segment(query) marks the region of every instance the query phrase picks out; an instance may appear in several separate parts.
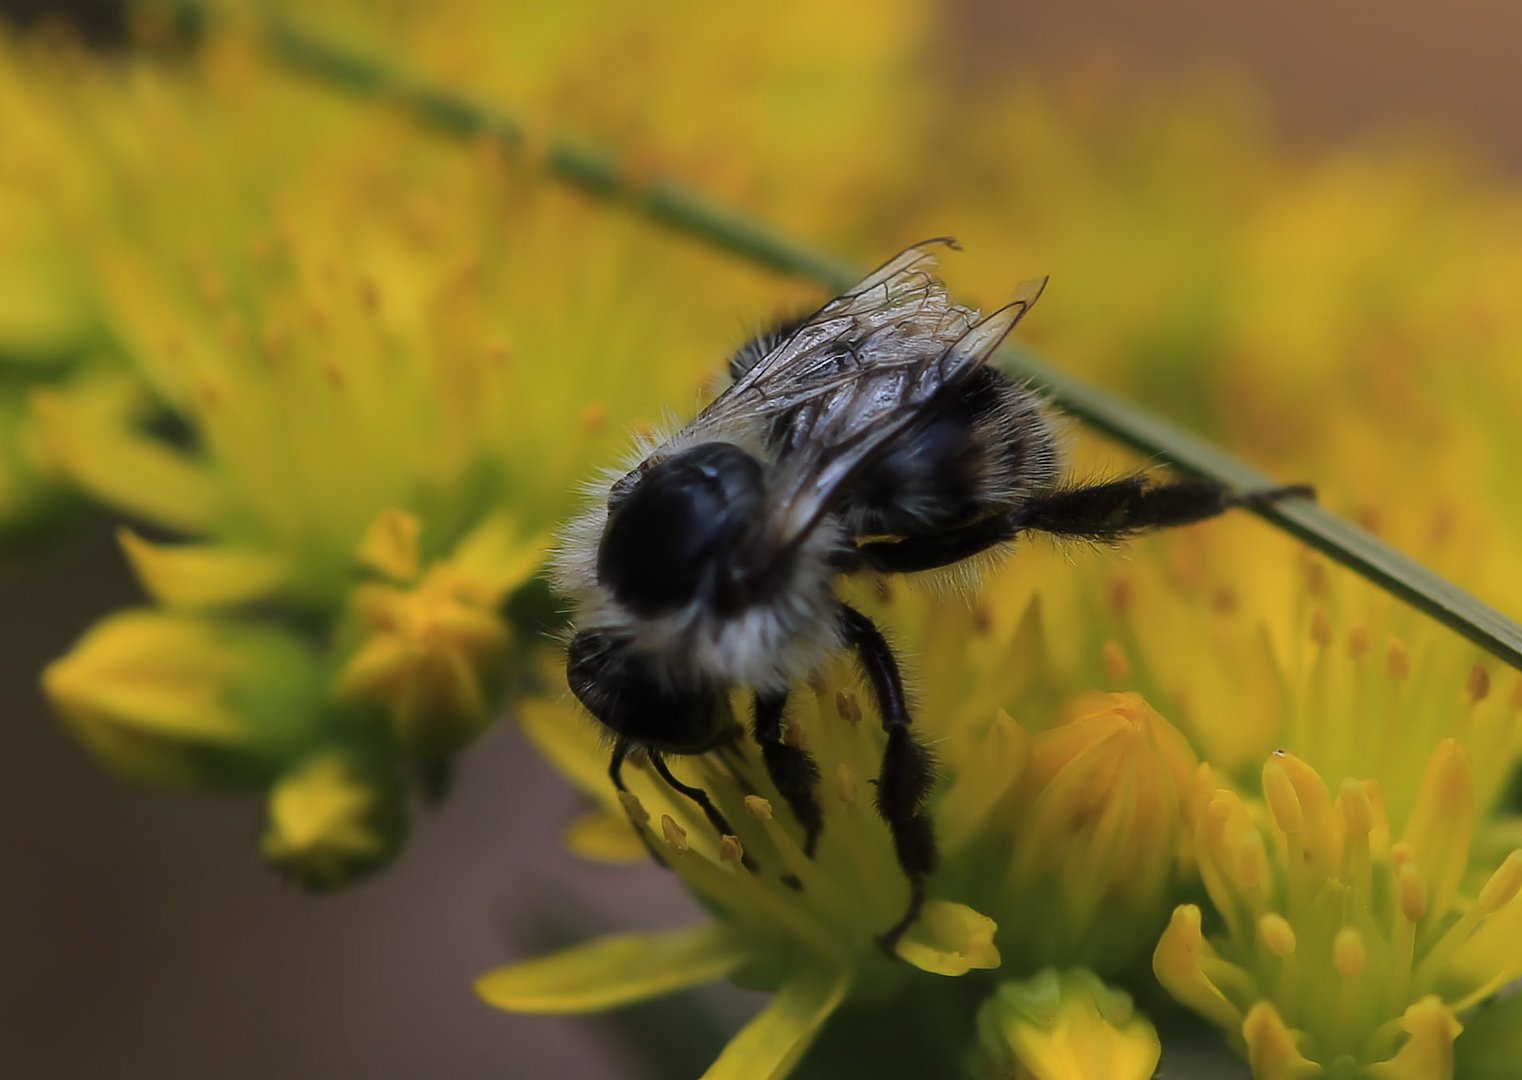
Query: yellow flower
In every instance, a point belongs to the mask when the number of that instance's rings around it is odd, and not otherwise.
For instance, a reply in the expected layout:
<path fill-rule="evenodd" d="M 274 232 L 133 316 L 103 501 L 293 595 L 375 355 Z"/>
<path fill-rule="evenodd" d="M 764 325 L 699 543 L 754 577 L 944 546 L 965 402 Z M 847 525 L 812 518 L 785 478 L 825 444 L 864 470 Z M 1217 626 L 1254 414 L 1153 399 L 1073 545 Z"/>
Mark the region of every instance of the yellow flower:
<path fill-rule="evenodd" d="M 1266 816 L 1229 789 L 1218 789 L 1197 816 L 1194 855 L 1222 931 L 1206 937 L 1199 907 L 1179 906 L 1154 955 L 1155 974 L 1174 997 L 1228 1031 L 1262 1080 L 1294 1080 L 1323 1075 L 1443 1079 L 1453 1075 L 1453 1047 L 1462 1015 L 1522 974 L 1522 851 L 1512 853 L 1472 899 L 1461 890 L 1475 821 L 1474 787 L 1466 754 L 1450 739 L 1434 752 L 1405 828 L 1392 832 L 1376 783 L 1345 780 L 1334 797 L 1312 767 L 1288 752 L 1271 757 L 1261 773 Z"/>
<path fill-rule="evenodd" d="M 1023 982 L 1003 982 L 978 1012 L 979 1074 L 1013 1080 L 1151 1080 L 1162 1052 L 1156 1031 L 1146 1018 L 1135 1012 L 1129 995 L 1107 988 L 1094 974 L 1080 968 L 1061 972 L 1049 968 Z"/>
<path fill-rule="evenodd" d="M 318 730 L 319 681 L 316 661 L 298 636 L 271 626 L 243 624 L 142 609 L 121 612 L 99 623 L 65 656 L 47 667 L 43 675 L 44 690 L 69 729 L 103 764 L 131 778 L 157 783 L 226 785 L 263 782 L 309 742 Z"/>
<path fill-rule="evenodd" d="M 1078 699 L 1060 716 L 1022 708 L 1019 723 L 1003 708 L 1018 708 L 1018 679 L 1009 678 L 1012 657 L 1030 655 L 1040 629 L 995 590 L 975 609 L 888 582 L 852 598 L 898 637 L 925 703 L 915 714 L 919 736 L 935 753 L 940 776 L 929 806 L 943 858 L 924 914 L 888 959 L 876 939 L 901 914 L 908 888 L 867 786 L 877 774 L 886 737 L 847 659 L 832 659 L 817 680 L 793 693 L 787 738 L 808 748 L 821 770 L 825 825 L 813 860 L 802 854 L 802 832 L 768 778 L 755 745 L 745 738 L 719 753 L 671 761 L 680 780 L 707 790 L 734 835 L 720 837 L 698 809 L 642 768 L 628 781 L 633 794 L 620 801 L 607 777 L 607 751 L 590 721 L 563 696 L 524 702 L 518 717 L 529 739 L 599 807 L 569 831 L 568 842 L 585 856 L 623 861 L 654 851 L 715 916 L 712 925 L 671 935 L 620 937 L 493 972 L 477 985 L 488 1002 L 515 1011 L 586 1011 L 726 976 L 778 991 L 772 1006 L 733 1042 L 712 1075 L 773 1074 L 802 1051 L 830 1011 L 845 999 L 877 1001 L 908 990 L 916 970 L 947 977 L 1002 964 L 1017 973 L 1096 959 L 1115 968 L 1145 952 L 1148 927 L 1161 928 L 1179 864 L 1179 842 L 1196 763 L 1178 733 L 1134 695 L 1099 695 Z M 742 717 L 751 705 L 737 692 L 733 706 Z M 760 1068 L 754 1046 L 775 1050 Z"/>
<path fill-rule="evenodd" d="M 541 559 L 543 541 L 518 542 L 506 517 L 488 519 L 446 556 L 420 575 L 418 545 L 422 522 L 397 510 L 379 516 L 362 546 L 361 560 L 397 582 L 371 582 L 358 586 L 349 598 L 356 642 L 335 680 L 338 697 L 382 710 L 395 736 L 411 753 L 425 761 L 437 761 L 457 750 L 490 722 L 506 666 L 510 636 L 498 612 L 505 597 L 531 577 Z"/>
<path fill-rule="evenodd" d="M 826 777 L 827 824 L 814 860 L 803 854 L 801 834 L 769 780 L 755 748 L 739 742 L 725 755 L 672 761 L 679 779 L 706 789 L 735 833 L 720 837 L 693 803 L 675 794 L 647 769 L 632 770 L 629 795 L 619 798 L 608 781 L 606 750 L 585 718 L 565 702 L 536 700 L 522 704 L 520 720 L 529 737 L 600 806 L 598 825 L 579 824 L 571 834 L 586 853 L 625 857 L 643 844 L 669 866 L 715 915 L 715 922 L 692 930 L 612 938 L 488 974 L 477 983 L 478 993 L 497 1007 L 524 1012 L 586 1012 L 727 976 L 777 991 L 772 1004 L 735 1039 L 708 1075 L 712 1077 L 781 1076 L 802 1053 L 826 1018 L 848 995 L 875 999 L 890 994 L 917 970 L 936 976 L 957 976 L 999 964 L 994 921 L 962 903 L 937 897 L 897 947 L 898 960 L 884 954 L 876 939 L 901 914 L 907 890 L 886 828 L 872 807 L 867 779 L 876 775 L 884 741 L 876 725 L 837 671 L 811 692 L 797 695 L 789 738 L 805 739 Z M 955 776 L 942 785 L 947 799 L 957 798 Z M 621 830 L 607 822 L 612 815 L 628 822 Z"/>
<path fill-rule="evenodd" d="M 397 776 L 385 772 L 385 764 L 373 756 L 329 748 L 303 759 L 275 782 L 269 794 L 265 823 L 259 842 L 262 854 L 281 874 L 315 891 L 347 884 L 389 862 L 406 835 L 407 821 L 404 789 Z"/>

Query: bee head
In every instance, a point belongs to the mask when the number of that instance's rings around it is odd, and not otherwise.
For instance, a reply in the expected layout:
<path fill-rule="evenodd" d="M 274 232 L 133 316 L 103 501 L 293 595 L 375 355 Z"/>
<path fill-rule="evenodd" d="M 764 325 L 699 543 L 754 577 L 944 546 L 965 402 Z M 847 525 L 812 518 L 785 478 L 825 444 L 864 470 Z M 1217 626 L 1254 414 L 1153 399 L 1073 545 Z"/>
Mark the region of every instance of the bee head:
<path fill-rule="evenodd" d="M 672 611 L 700 599 L 724 606 L 735 601 L 736 562 L 754 535 L 764 509 L 765 481 L 761 463 L 736 445 L 714 442 L 691 447 L 633 475 L 634 483 L 620 482 L 610 497 L 609 518 L 598 548 L 597 577 L 617 601 L 636 614 L 650 616 Z"/>
<path fill-rule="evenodd" d="M 673 753 L 703 753 L 724 739 L 734 724 L 725 695 L 716 690 L 691 686 L 678 690 L 661 679 L 648 660 L 636 653 L 626 642 L 603 631 L 591 630 L 578 633 L 569 644 L 567 659 L 567 681 L 575 696 L 599 721 L 617 735 L 638 744 Z"/>

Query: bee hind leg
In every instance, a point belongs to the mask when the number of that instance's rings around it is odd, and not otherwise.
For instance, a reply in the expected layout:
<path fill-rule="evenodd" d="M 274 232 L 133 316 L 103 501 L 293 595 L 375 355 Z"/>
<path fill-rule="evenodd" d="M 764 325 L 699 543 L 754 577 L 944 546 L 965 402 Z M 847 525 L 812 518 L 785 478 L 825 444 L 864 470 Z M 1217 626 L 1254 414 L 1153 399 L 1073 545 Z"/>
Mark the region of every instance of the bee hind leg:
<path fill-rule="evenodd" d="M 1211 480 L 1191 479 L 1159 483 L 1143 474 L 1031 496 L 1010 514 L 1015 527 L 1099 541 L 1121 540 L 1145 532 L 1197 523 L 1238 507 L 1259 508 L 1286 498 L 1314 498 L 1314 491 L 1304 484 L 1239 493 Z"/>
<path fill-rule="evenodd" d="M 907 699 L 895 657 L 886 639 L 867 616 L 842 604 L 841 623 L 845 639 L 856 652 L 874 692 L 888 739 L 877 780 L 876 802 L 878 811 L 888 826 L 898 863 L 909 883 L 910 898 L 902 917 L 877 939 L 886 952 L 892 956 L 901 937 L 917 919 L 926 899 L 927 881 L 939 863 L 933 823 L 923 808 L 934 782 L 934 768 L 929 752 L 912 737 Z"/>
<path fill-rule="evenodd" d="M 813 858 L 823 826 L 823 815 L 818 796 L 820 772 L 816 763 L 807 750 L 783 742 L 782 725 L 787 697 L 786 691 L 779 693 L 757 692 L 755 700 L 753 734 L 760 748 L 768 776 L 789 807 L 805 834 L 803 849 L 808 858 Z"/>

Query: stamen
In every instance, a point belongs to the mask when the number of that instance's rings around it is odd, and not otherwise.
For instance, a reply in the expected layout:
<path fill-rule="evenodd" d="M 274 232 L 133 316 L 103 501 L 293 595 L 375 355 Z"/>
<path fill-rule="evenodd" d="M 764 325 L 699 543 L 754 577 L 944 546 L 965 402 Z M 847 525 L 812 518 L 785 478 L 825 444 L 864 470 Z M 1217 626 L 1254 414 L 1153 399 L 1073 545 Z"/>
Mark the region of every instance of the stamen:
<path fill-rule="evenodd" d="M 842 762 L 837 767 L 837 793 L 841 802 L 848 805 L 856 802 L 857 790 L 857 782 L 852 771 L 846 763 Z"/>
<path fill-rule="evenodd" d="M 1477 704 L 1485 699 L 1489 694 L 1491 686 L 1489 674 L 1483 666 L 1476 664 L 1470 671 L 1466 684 L 1466 688 L 1472 703 Z"/>
<path fill-rule="evenodd" d="M 721 838 L 719 849 L 719 856 L 722 862 L 738 867 L 743 864 L 744 854 L 743 846 L 737 836 L 726 835 Z"/>
<path fill-rule="evenodd" d="M 665 840 L 678 854 L 685 854 L 690 850 L 686 830 L 679 826 L 669 814 L 663 814 L 660 823 L 661 832 Z"/>
<path fill-rule="evenodd" d="M 618 797 L 632 823 L 638 828 L 647 824 L 650 820 L 650 814 L 637 795 L 628 791 L 619 791 Z"/>
<path fill-rule="evenodd" d="M 755 795 L 747 795 L 744 800 L 745 806 L 748 812 L 758 819 L 764 821 L 771 821 L 773 814 L 772 806 L 769 801 L 763 797 Z"/>
<path fill-rule="evenodd" d="M 1330 619 L 1325 610 L 1319 607 L 1313 611 L 1310 632 L 1311 638 L 1319 646 L 1326 649 L 1331 643 L 1333 635 Z"/>

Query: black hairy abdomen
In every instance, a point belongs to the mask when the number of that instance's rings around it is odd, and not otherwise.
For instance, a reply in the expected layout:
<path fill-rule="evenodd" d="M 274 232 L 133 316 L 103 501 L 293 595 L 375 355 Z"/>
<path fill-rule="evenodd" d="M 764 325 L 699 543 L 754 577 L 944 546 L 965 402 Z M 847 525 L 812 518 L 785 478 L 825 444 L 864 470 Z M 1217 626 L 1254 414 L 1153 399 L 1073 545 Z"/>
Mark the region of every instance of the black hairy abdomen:
<path fill-rule="evenodd" d="M 1001 372 L 985 367 L 971 374 L 965 383 L 948 393 L 932 410 L 860 472 L 842 498 L 839 514 L 856 536 L 884 535 L 911 536 L 931 533 L 1006 507 L 1013 494 L 1015 479 L 1027 474 L 1032 433 L 1022 429 L 1010 399 L 1019 392 Z"/>

